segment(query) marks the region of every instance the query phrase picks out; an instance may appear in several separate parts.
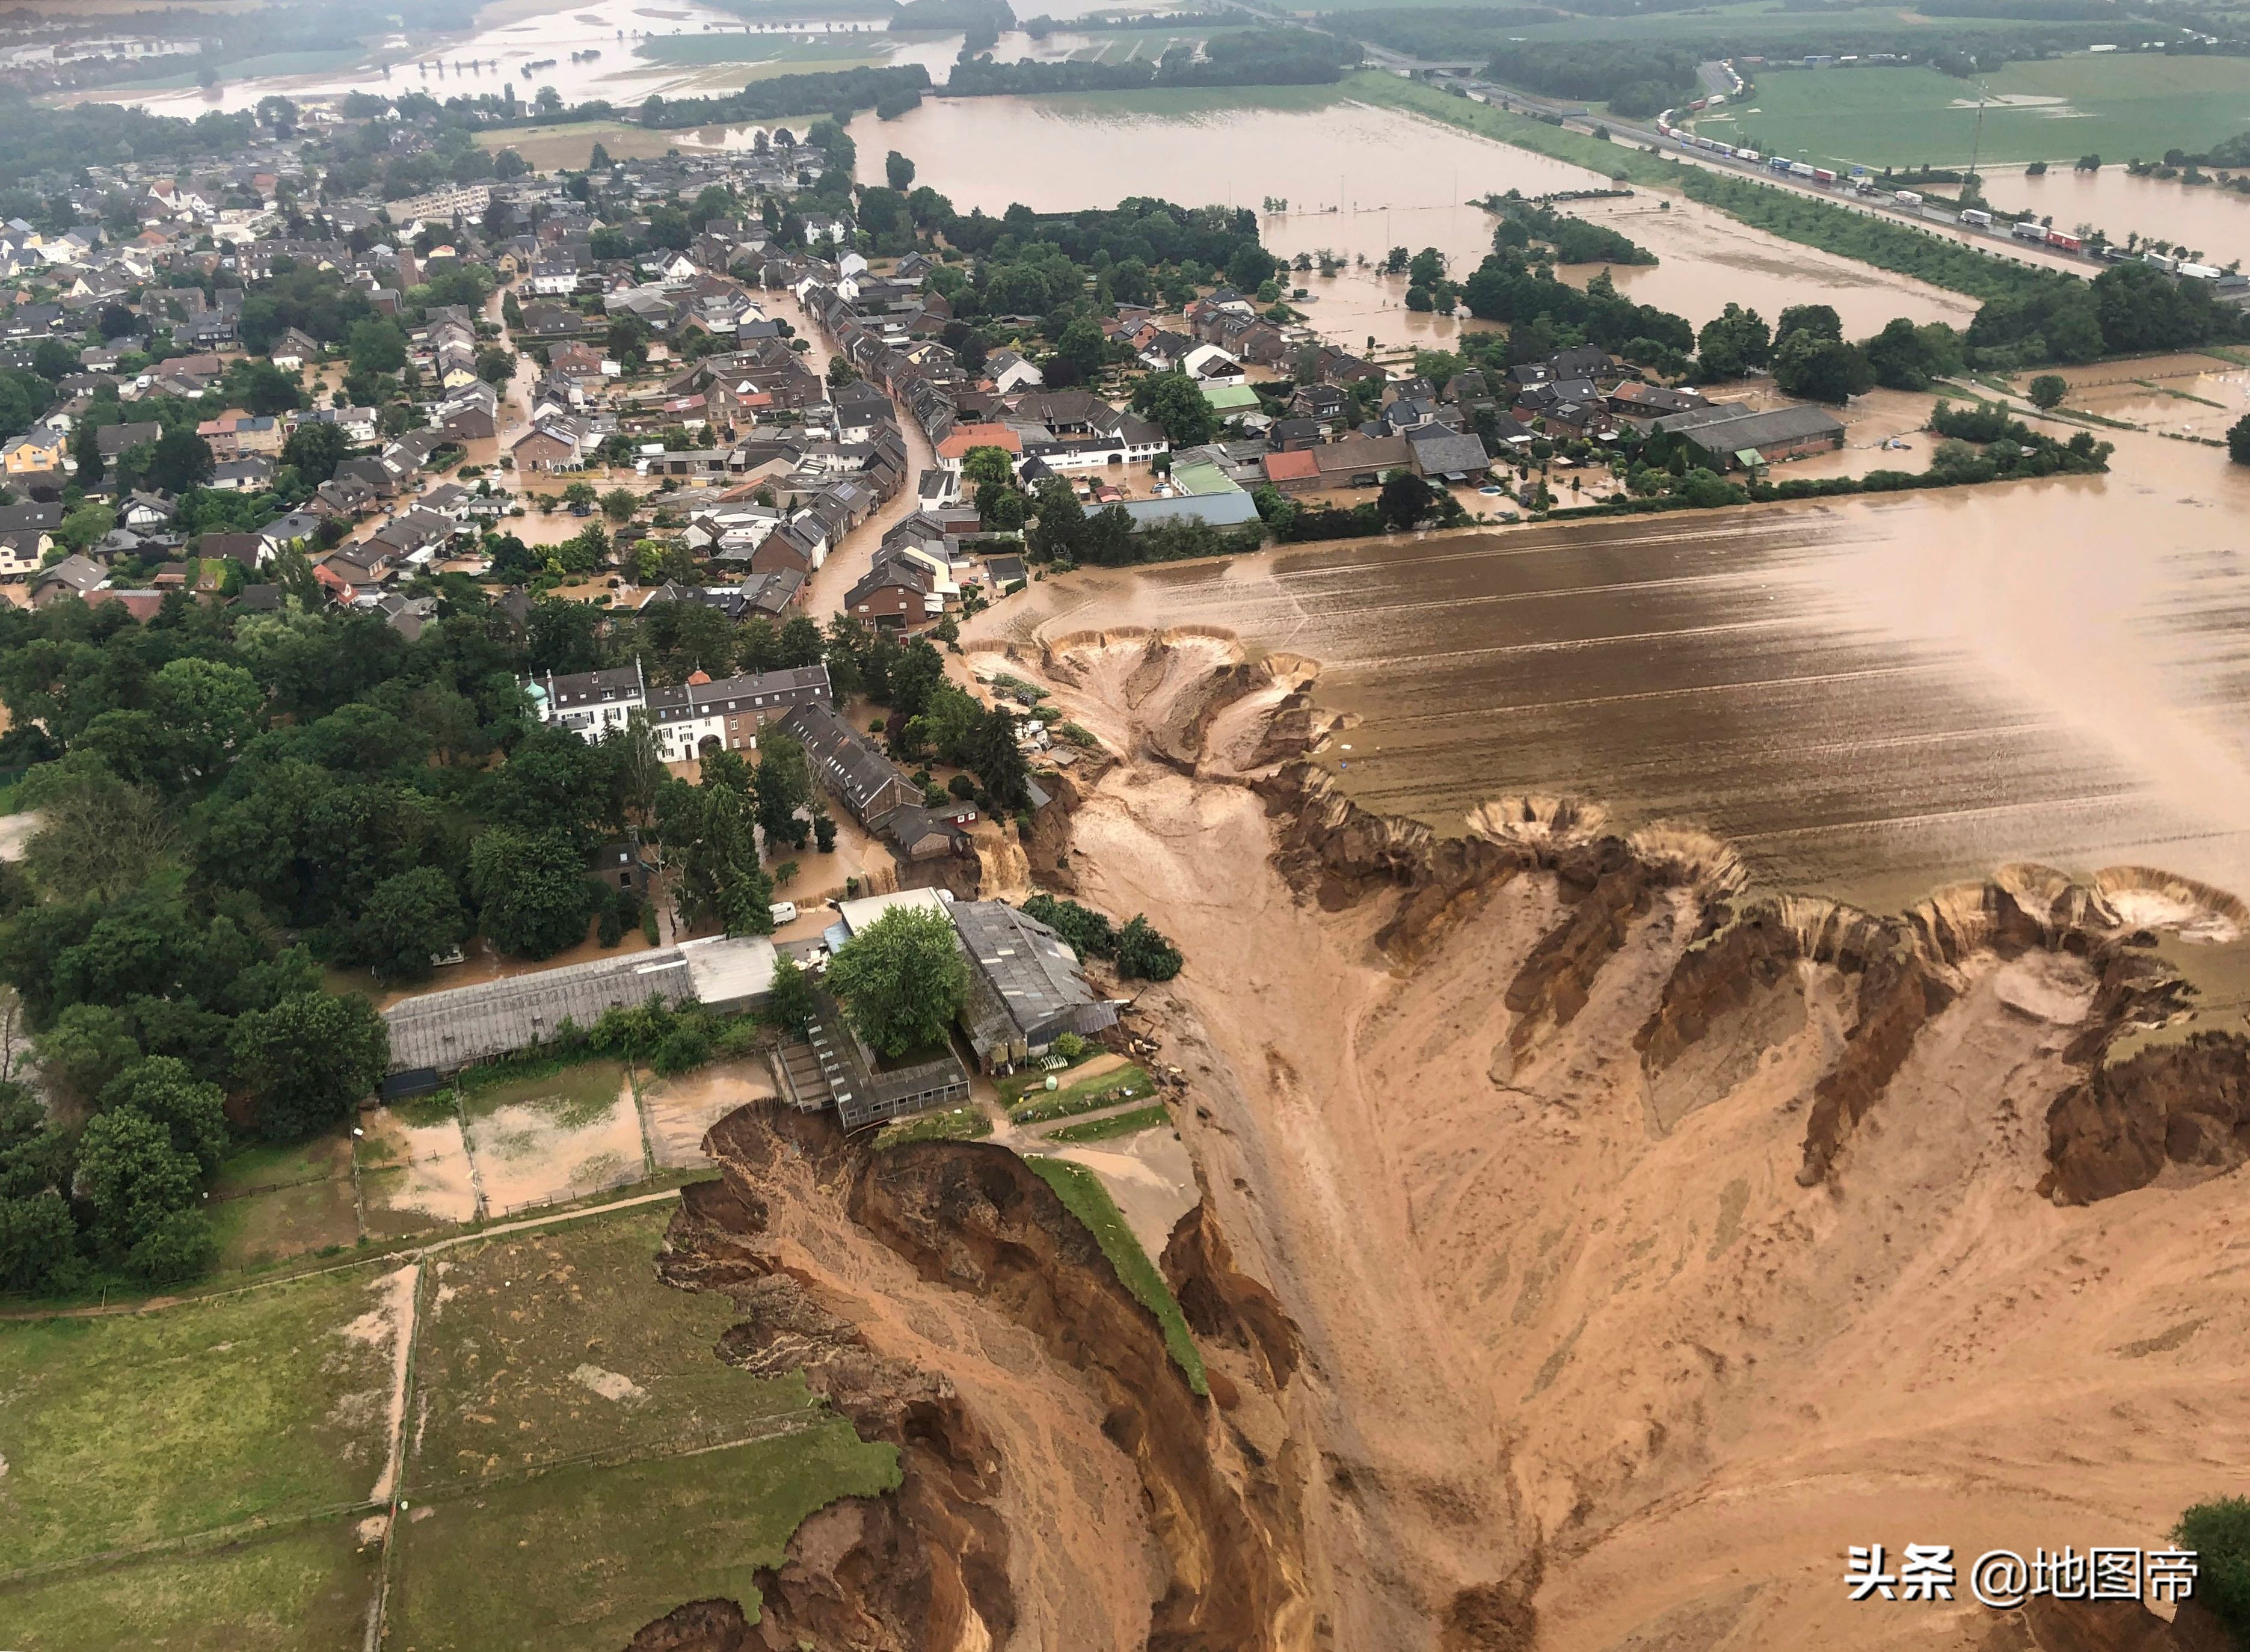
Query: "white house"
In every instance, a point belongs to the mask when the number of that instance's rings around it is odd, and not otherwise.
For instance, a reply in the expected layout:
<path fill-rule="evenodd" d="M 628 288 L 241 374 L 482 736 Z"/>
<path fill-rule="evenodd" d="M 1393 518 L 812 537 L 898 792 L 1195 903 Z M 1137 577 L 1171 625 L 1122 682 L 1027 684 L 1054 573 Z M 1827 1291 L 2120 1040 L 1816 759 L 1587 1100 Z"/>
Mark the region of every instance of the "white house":
<path fill-rule="evenodd" d="M 993 353 L 987 358 L 986 369 L 998 394 L 1006 394 L 1023 389 L 1044 387 L 1044 375 L 1038 367 L 1013 350 L 1003 349 Z"/>

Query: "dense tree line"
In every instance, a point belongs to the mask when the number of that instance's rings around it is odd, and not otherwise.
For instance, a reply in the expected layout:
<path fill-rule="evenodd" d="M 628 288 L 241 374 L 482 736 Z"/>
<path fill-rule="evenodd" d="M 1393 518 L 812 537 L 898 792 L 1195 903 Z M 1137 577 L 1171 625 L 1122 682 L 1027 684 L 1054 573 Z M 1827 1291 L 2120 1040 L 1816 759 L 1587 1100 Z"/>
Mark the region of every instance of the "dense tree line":
<path fill-rule="evenodd" d="M 1505 43 L 1494 52 L 1487 68 L 1492 79 L 1555 97 L 1605 102 L 1619 115 L 1643 119 L 1694 94 L 1696 65 L 1701 55 L 1693 48 L 1610 41 L 1577 42 Z"/>
<path fill-rule="evenodd" d="M 1536 240 L 1552 247 L 1556 261 L 1564 264 L 1605 263 L 1651 267 L 1658 262 L 1656 255 L 1612 228 L 1572 217 L 1543 202 L 1525 199 L 1513 189 L 1487 201 L 1487 208 L 1501 215 L 1493 239 L 1495 251 L 1511 249 L 1522 253 Z"/>
<path fill-rule="evenodd" d="M 859 110 L 873 108 L 900 93 L 927 92 L 932 84 L 928 71 L 919 64 L 891 68 L 856 67 L 842 71 L 783 75 L 750 82 L 740 92 L 719 96 L 671 99 L 652 94 L 638 112 L 641 125 L 668 130 L 720 123 L 775 120 L 804 114 L 806 111 L 827 111 L 848 118 Z"/>
<path fill-rule="evenodd" d="M 1156 62 L 1137 59 L 1112 64 L 1087 61 L 1041 62 L 1025 59 L 1012 64 L 996 63 L 990 57 L 964 58 L 950 72 L 947 86 L 949 95 L 1031 95 L 1139 89 L 1149 86 L 1211 86 L 1334 83 L 1360 61 L 1359 47 L 1345 38 L 1301 29 L 1269 27 L 1210 37 L 1199 54 L 1187 44 L 1172 46 Z"/>
<path fill-rule="evenodd" d="M 1508 322 L 1511 361 L 1536 360 L 1567 343 L 1591 342 L 1636 361 L 1653 364 L 1682 356 L 1694 347 L 1694 334 L 1685 318 L 1630 299 L 1617 291 L 1606 271 L 1598 273 L 1583 291 L 1557 280 L 1547 265 L 1528 266 L 1513 248 L 1504 248 L 1489 256 L 1463 285 L 1462 294 L 1470 313 L 1480 319 Z"/>

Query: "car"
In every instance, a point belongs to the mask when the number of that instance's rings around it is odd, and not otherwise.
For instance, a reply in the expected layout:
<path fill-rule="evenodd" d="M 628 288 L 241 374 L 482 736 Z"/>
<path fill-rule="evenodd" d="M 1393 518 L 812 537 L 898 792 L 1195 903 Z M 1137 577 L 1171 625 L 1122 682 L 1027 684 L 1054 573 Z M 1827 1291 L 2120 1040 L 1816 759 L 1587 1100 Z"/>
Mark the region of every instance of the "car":
<path fill-rule="evenodd" d="M 1480 495 L 1490 497 L 1504 496 L 1507 492 L 1504 488 L 1496 485 L 1488 485 L 1480 487 L 1478 491 Z"/>
<path fill-rule="evenodd" d="M 569 513 L 576 518 L 585 518 L 591 514 L 590 507 L 582 503 L 571 505 L 569 508 Z"/>
<path fill-rule="evenodd" d="M 770 909 L 772 920 L 776 926 L 784 926 L 796 920 L 798 916 L 798 909 L 792 901 L 777 901 L 771 904 Z"/>

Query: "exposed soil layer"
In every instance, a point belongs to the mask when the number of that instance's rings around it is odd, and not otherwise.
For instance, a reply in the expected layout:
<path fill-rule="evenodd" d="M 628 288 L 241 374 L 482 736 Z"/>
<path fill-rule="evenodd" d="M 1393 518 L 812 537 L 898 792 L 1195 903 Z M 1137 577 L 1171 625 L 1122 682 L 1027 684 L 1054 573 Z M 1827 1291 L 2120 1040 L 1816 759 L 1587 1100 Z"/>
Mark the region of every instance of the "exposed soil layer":
<path fill-rule="evenodd" d="M 2147 926 L 2232 924 L 2221 895 L 2129 868 L 2089 881 L 2017 864 L 1887 917 L 1814 898 L 1751 892 L 1724 848 L 1683 829 L 1609 832 L 1598 809 L 1567 799 L 1510 799 L 1478 809 L 1453 836 L 1363 809 L 1305 757 L 1336 733 L 1299 662 L 1246 663 L 1217 638 L 1109 632 L 1011 650 L 1114 755 L 1069 788 L 1070 843 L 1043 856 L 1090 905 L 1148 917 L 1184 946 L 1186 972 L 1139 1002 L 1195 1099 L 1181 1116 L 1206 1193 L 1164 1259 L 1215 1373 L 1273 1380 L 1264 1325 L 1290 1327 L 1278 1428 L 1320 1467 L 1301 1503 L 1304 1565 L 1327 1644 L 1384 1649 L 1977 1646 L 2001 1629 L 2039 1648 L 2194 1645 L 2161 1621 L 1998 1620 L 1976 1604 L 1885 1615 L 1847 1606 L 1835 1579 L 1849 1543 L 1948 1540 L 1971 1554 L 2070 1527 L 2089 1541 L 2153 1543 L 2250 1443 L 2250 1405 L 2232 1370 L 2250 1348 L 2250 1287 L 2210 1269 L 2233 1215 L 2213 1180 L 2250 1152 L 2245 1046 L 2232 1037 L 2158 1048 L 2105 1070 L 2109 1043 L 2182 1007 L 2182 984 L 2151 951 Z"/>
<path fill-rule="evenodd" d="M 1868 1612 L 1838 1581 L 1848 1545 L 2150 1545 L 2250 1453 L 2250 1271 L 2212 1263 L 2242 1244 L 2227 1174 L 2250 1154 L 2250 1044 L 2207 1036 L 2103 1064 L 2114 1040 L 2180 1011 L 2184 985 L 2152 951 L 2153 934 L 2240 929 L 2223 893 L 2135 867 L 2086 879 L 2014 864 L 1891 915 L 1750 889 L 1725 847 L 1681 828 L 1612 833 L 1598 807 L 1561 797 L 1492 801 L 1448 835 L 1360 808 L 1308 756 L 1336 734 L 1302 661 L 1245 659 L 1220 637 L 1108 632 L 1008 650 L 1104 748 L 1073 768 L 1026 848 L 1035 876 L 1115 915 L 1145 912 L 1187 958 L 1175 982 L 1133 985 L 1158 1066 L 1185 1076 L 1178 1120 L 1204 1191 L 1161 1259 L 1210 1368 L 1209 1401 L 1187 1391 L 1149 1317 L 1035 1175 L 990 1145 L 923 1143 L 877 1159 L 816 1120 L 747 1108 L 711 1132 L 724 1180 L 685 1199 L 664 1270 L 678 1284 L 727 1291 L 744 1315 L 721 1354 L 758 1371 L 799 1369 L 867 1435 L 901 1446 L 901 1492 L 826 1511 L 800 1531 L 747 1636 L 709 1602 L 651 1627 L 649 1649 L 698 1647 L 1365 1649 L 1376 1652 L 1941 1647 L 1964 1652 L 2205 1652 L 2209 1621 L 2053 1604 L 1998 1617 L 1971 1601 Z"/>
<path fill-rule="evenodd" d="M 1126 1291 L 1086 1229 L 1015 1154 L 979 1144 L 920 1143 L 878 1155 L 821 1119 L 755 1106 L 723 1119 L 707 1142 L 724 1179 L 687 1189 L 660 1270 L 675 1285 L 725 1291 L 746 1317 L 721 1339 L 721 1357 L 761 1373 L 797 1370 L 862 1432 L 899 1447 L 904 1479 L 895 1496 L 833 1505 L 799 1529 L 784 1567 L 761 1579 L 764 1607 L 742 1646 L 897 1649 L 1042 1646 L 1284 1649 L 1312 1645 L 1289 1519 L 1289 1478 L 1186 1387 L 1154 1318 Z M 1276 1319 L 1259 1328 L 1280 1341 L 1255 1380 L 1287 1380 L 1287 1326 Z"/>

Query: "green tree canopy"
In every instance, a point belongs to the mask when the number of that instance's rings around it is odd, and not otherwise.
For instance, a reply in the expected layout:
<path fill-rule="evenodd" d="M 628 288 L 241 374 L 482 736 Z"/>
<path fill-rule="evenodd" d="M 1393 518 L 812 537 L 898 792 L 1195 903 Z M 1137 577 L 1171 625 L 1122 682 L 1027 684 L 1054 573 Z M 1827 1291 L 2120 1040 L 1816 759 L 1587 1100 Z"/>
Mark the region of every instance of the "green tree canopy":
<path fill-rule="evenodd" d="M 856 935 L 835 954 L 826 975 L 827 988 L 840 999 L 856 1030 L 880 1053 L 894 1058 L 943 1042 L 969 992 L 969 970 L 949 917 L 925 907 L 896 906 Z"/>
<path fill-rule="evenodd" d="M 349 1118 L 362 1098 L 373 1091 L 390 1065 L 388 1029 L 382 1017 L 366 999 L 311 990 L 286 996 L 270 1008 L 245 1014 L 235 1022 L 230 1046 L 239 1072 L 253 1093 L 259 1127 L 273 1139 L 298 1139 Z"/>
<path fill-rule="evenodd" d="M 535 830 L 515 827 L 493 827 L 482 833 L 471 848 L 469 881 L 485 937 L 503 951 L 532 959 L 544 958 L 581 942 L 593 909 L 594 887 L 585 878 L 585 851 L 560 827 Z"/>

